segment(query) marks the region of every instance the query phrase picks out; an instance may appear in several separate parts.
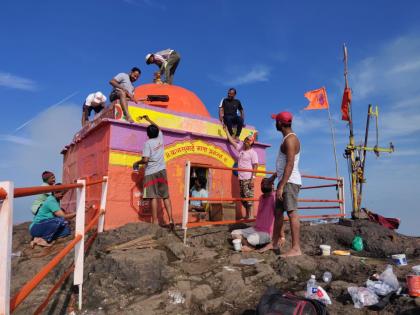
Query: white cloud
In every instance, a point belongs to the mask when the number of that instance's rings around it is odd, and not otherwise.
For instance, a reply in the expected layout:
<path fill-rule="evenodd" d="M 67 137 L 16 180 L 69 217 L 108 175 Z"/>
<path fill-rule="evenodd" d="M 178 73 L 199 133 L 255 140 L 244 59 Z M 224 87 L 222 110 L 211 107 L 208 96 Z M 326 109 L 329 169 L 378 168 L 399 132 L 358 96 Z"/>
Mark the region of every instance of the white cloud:
<path fill-rule="evenodd" d="M 408 95 L 418 95 L 420 88 L 418 81 L 420 74 L 420 37 L 416 34 L 403 36 L 380 46 L 376 55 L 367 57 L 356 65 L 352 70 L 350 67 L 350 85 L 354 91 L 353 95 L 355 100 L 360 100 L 371 99 L 376 96 L 387 95 L 390 101 L 396 102 L 402 99 L 406 99 Z"/>
<path fill-rule="evenodd" d="M 9 142 L 16 144 L 23 145 L 33 145 L 36 143 L 30 139 L 23 137 L 12 135 L 1 135 L 0 133 L 0 141 L 4 141 Z"/>
<path fill-rule="evenodd" d="M 228 74 L 222 77 L 218 76 L 210 75 L 211 79 L 220 83 L 227 86 L 235 86 L 253 83 L 258 82 L 265 82 L 269 80 L 269 76 L 272 70 L 267 66 L 263 65 L 255 65 L 248 69 L 229 69 L 225 72 Z"/>
<path fill-rule="evenodd" d="M 38 88 L 37 87 L 36 83 L 32 80 L 14 75 L 9 73 L 1 72 L 0 73 L 0 86 L 22 90 L 30 91 L 34 91 Z"/>
<path fill-rule="evenodd" d="M 80 127 L 81 109 L 79 105 L 71 104 L 68 103 L 50 108 L 34 118 L 31 123 L 26 125 L 24 129 L 20 131 L 26 137 L 5 135 L 3 139 L 8 140 L 1 144 L 2 150 L 0 157 L 1 180 L 12 180 L 16 187 L 34 186 L 41 183 L 41 173 L 45 170 L 52 170 L 60 181 L 62 174 L 62 157 L 60 153 L 63 147 L 71 142 L 74 134 Z M 34 197 L 27 198 L 19 198 L 15 200 L 15 206 L 16 210 L 15 221 L 20 222 L 31 219 L 29 207 Z M 16 145 L 18 144 L 37 144 L 35 145 Z"/>

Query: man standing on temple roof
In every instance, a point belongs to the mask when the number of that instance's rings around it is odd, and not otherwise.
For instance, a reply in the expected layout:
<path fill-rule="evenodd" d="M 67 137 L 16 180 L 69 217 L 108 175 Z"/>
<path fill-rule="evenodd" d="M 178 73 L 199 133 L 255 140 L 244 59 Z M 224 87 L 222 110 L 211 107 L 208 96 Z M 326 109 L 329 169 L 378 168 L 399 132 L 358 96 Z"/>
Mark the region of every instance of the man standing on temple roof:
<path fill-rule="evenodd" d="M 97 114 L 102 111 L 105 107 L 106 100 L 107 100 L 106 96 L 103 95 L 102 92 L 98 91 L 99 92 L 89 94 L 86 99 L 83 106 L 82 122 L 82 126 L 84 126 L 88 123 L 90 114 L 92 110 Z"/>
<path fill-rule="evenodd" d="M 237 139 L 238 139 L 241 133 L 242 129 L 244 125 L 244 111 L 241 102 L 235 98 L 236 94 L 236 89 L 231 87 L 228 91 L 227 98 L 222 99 L 219 105 L 219 119 L 222 124 L 226 126 L 228 130 L 230 135 Z M 232 129 L 235 124 L 236 126 L 236 132 L 235 137 L 233 134 L 233 129 Z M 238 110 L 240 114 L 238 117 Z"/>
<path fill-rule="evenodd" d="M 128 109 L 127 100 L 132 100 L 130 101 L 136 102 L 134 95 L 134 88 L 133 83 L 140 77 L 141 71 L 138 67 L 133 67 L 129 74 L 125 73 L 120 73 L 115 76 L 109 83 L 113 86 L 113 90 L 110 95 L 110 101 L 112 102 L 116 100 L 120 100 L 120 104 L 122 108 L 124 114 L 129 122 L 133 123 L 134 121 L 129 113 Z"/>
<path fill-rule="evenodd" d="M 160 73 L 165 76 L 163 83 L 172 85 L 175 72 L 180 61 L 180 55 L 174 50 L 170 49 L 166 49 L 155 53 L 150 53 L 145 56 L 146 64 L 156 64 L 159 68 Z"/>

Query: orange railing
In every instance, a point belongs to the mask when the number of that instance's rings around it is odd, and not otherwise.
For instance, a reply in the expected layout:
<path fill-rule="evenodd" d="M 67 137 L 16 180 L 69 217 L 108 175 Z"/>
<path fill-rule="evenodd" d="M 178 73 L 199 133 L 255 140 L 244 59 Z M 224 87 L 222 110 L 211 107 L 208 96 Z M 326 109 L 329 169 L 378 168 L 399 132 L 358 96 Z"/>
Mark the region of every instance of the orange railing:
<path fill-rule="evenodd" d="M 74 249 L 75 255 L 75 260 L 52 288 L 45 299 L 40 306 L 36 309 L 35 314 L 39 314 L 45 309 L 54 293 L 69 276 L 74 271 L 74 285 L 79 286 L 79 309 L 81 309 L 82 303 L 83 270 L 84 258 L 84 253 L 92 243 L 98 233 L 103 232 L 104 214 L 106 203 L 106 198 L 108 183 L 107 176 L 102 179 L 87 182 L 84 180 L 79 180 L 74 184 L 59 185 L 51 187 L 40 186 L 34 187 L 13 188 L 13 182 L 0 182 L 0 229 L 5 232 L 0 235 L 0 315 L 12 313 L 52 270 Z M 30 280 L 10 299 L 11 263 L 12 248 L 13 210 L 13 202 L 14 198 L 27 196 L 38 194 L 64 190 L 76 189 L 76 222 L 75 237 Z M 102 184 L 102 192 L 99 210 L 91 221 L 86 225 L 85 222 L 85 212 L 86 186 Z M 85 244 L 85 235 L 96 226 L 97 230 Z"/>
<path fill-rule="evenodd" d="M 190 186 L 189 188 L 190 181 L 191 167 L 199 167 L 209 169 L 214 169 L 230 171 L 243 171 L 264 174 L 274 174 L 275 172 L 269 171 L 244 169 L 238 168 L 232 168 L 221 166 L 214 166 L 206 164 L 193 164 L 189 161 L 187 161 L 185 166 L 184 191 L 184 202 L 182 223 L 182 227 L 184 230 L 184 243 L 186 243 L 187 233 L 187 228 L 209 225 L 222 225 L 240 223 L 247 223 L 255 221 L 254 219 L 231 220 L 217 221 L 193 222 L 188 221 L 188 216 L 189 201 L 225 202 L 257 201 L 260 199 L 254 198 L 219 197 L 203 198 L 198 198 L 190 197 Z M 326 180 L 330 181 L 334 181 L 337 183 L 312 186 L 301 187 L 301 189 L 315 189 L 333 187 L 337 188 L 337 199 L 299 199 L 298 203 L 334 203 L 337 205 L 327 206 L 299 206 L 298 209 L 305 210 L 320 210 L 339 209 L 338 213 L 332 214 L 307 215 L 299 216 L 302 219 L 340 218 L 345 216 L 344 183 L 344 178 L 338 178 L 310 175 L 302 175 L 303 178 Z M 288 220 L 287 216 L 284 220 Z"/>

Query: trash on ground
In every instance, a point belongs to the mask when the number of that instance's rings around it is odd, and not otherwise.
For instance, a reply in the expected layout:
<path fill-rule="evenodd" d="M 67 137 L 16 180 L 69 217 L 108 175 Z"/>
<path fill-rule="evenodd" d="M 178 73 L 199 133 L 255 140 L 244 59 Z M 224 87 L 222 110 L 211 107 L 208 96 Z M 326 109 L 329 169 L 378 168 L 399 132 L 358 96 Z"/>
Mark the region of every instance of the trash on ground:
<path fill-rule="evenodd" d="M 352 245 L 352 249 L 358 252 L 362 251 L 364 248 L 363 244 L 363 240 L 362 237 L 358 236 L 356 236 L 353 238 Z"/>
<path fill-rule="evenodd" d="M 351 255 L 350 251 L 344 250 L 335 250 L 332 252 L 334 255 L 345 256 L 349 256 Z"/>
<path fill-rule="evenodd" d="M 314 225 L 329 224 L 335 224 L 339 222 L 339 219 L 328 219 L 330 220 L 324 219 L 316 219 L 318 220 L 314 220 L 310 221 L 310 225 Z"/>
<path fill-rule="evenodd" d="M 11 257 L 21 257 L 22 252 L 20 251 L 16 251 L 18 252 L 12 252 Z"/>
<path fill-rule="evenodd" d="M 392 292 L 397 291 L 400 287 L 398 280 L 394 273 L 391 265 L 388 265 L 384 271 L 378 276 L 376 281 L 367 279 L 366 283 L 366 287 L 372 291 L 376 294 L 380 296 L 384 296 Z M 375 274 L 374 277 L 375 279 Z"/>
<path fill-rule="evenodd" d="M 420 275 L 407 275 L 406 280 L 407 281 L 408 293 L 411 296 L 416 297 L 420 297 Z"/>
<path fill-rule="evenodd" d="M 325 273 L 324 271 L 323 278 L 322 276 L 324 282 L 327 283 L 328 283 L 332 280 L 332 276 L 331 272 L 327 271 Z"/>
<path fill-rule="evenodd" d="M 241 239 L 235 239 L 232 241 L 235 251 L 241 251 L 242 247 L 242 243 Z"/>
<path fill-rule="evenodd" d="M 254 265 L 256 264 L 264 261 L 263 259 L 251 258 L 242 258 L 244 259 L 240 259 L 240 264 L 245 265 Z"/>
<path fill-rule="evenodd" d="M 394 254 L 396 255 L 392 255 L 392 261 L 393 261 L 395 265 L 399 266 L 403 266 L 407 265 L 407 261 L 406 256 L 405 254 Z"/>
<path fill-rule="evenodd" d="M 320 245 L 320 248 L 322 252 L 322 256 L 330 256 L 331 248 L 331 246 L 330 245 L 322 244 L 324 245 Z"/>
<path fill-rule="evenodd" d="M 315 275 L 311 275 L 310 279 L 308 280 L 305 294 L 305 298 L 319 301 L 326 305 L 328 305 L 332 304 L 331 299 L 323 288 L 317 284 Z"/>
<path fill-rule="evenodd" d="M 236 269 L 232 267 L 228 266 L 223 266 L 223 270 L 224 269 L 231 272 L 236 271 Z"/>
<path fill-rule="evenodd" d="M 412 271 L 413 271 L 415 275 L 420 275 L 420 265 L 417 265 L 412 267 Z"/>
<path fill-rule="evenodd" d="M 369 289 L 364 287 L 350 287 L 347 289 L 349 294 L 351 295 L 354 305 L 355 308 L 362 308 L 365 306 L 369 306 L 377 304 L 379 301 L 378 296 L 373 292 Z"/>
<path fill-rule="evenodd" d="M 183 304 L 185 301 L 185 299 L 180 291 L 175 290 L 173 291 L 168 291 L 168 295 L 170 299 L 170 303 L 173 304 Z"/>

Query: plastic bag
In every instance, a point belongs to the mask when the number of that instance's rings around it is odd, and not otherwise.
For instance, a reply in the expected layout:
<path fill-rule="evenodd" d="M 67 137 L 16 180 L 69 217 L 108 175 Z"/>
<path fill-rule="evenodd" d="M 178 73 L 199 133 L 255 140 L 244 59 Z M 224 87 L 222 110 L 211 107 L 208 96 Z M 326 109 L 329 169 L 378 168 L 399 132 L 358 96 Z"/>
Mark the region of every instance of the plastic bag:
<path fill-rule="evenodd" d="M 370 306 L 378 303 L 379 301 L 378 297 L 374 292 L 367 288 L 363 287 L 349 287 L 347 292 L 351 295 L 354 305 L 354 307 L 359 309 L 365 306 Z"/>
<path fill-rule="evenodd" d="M 393 272 L 393 269 L 392 265 L 387 265 L 387 266 L 384 272 L 383 272 L 379 275 L 378 279 L 382 281 L 388 285 L 394 290 L 396 291 L 398 290 L 400 286 L 399 282 L 397 278 Z"/>
<path fill-rule="evenodd" d="M 382 281 L 375 281 L 367 280 L 366 283 L 366 287 L 372 291 L 376 294 L 382 296 L 384 296 L 393 291 L 394 291 L 392 287 Z"/>
<path fill-rule="evenodd" d="M 377 294 L 377 295 L 384 296 L 394 291 L 397 291 L 400 287 L 400 285 L 397 278 L 393 272 L 393 269 L 391 265 L 387 265 L 386 269 L 378 276 L 378 280 L 376 281 L 367 280 L 366 284 L 367 288 L 371 290 Z"/>
<path fill-rule="evenodd" d="M 364 248 L 363 244 L 363 240 L 360 236 L 356 236 L 353 238 L 352 245 L 352 249 L 353 249 L 358 252 L 363 250 Z"/>

